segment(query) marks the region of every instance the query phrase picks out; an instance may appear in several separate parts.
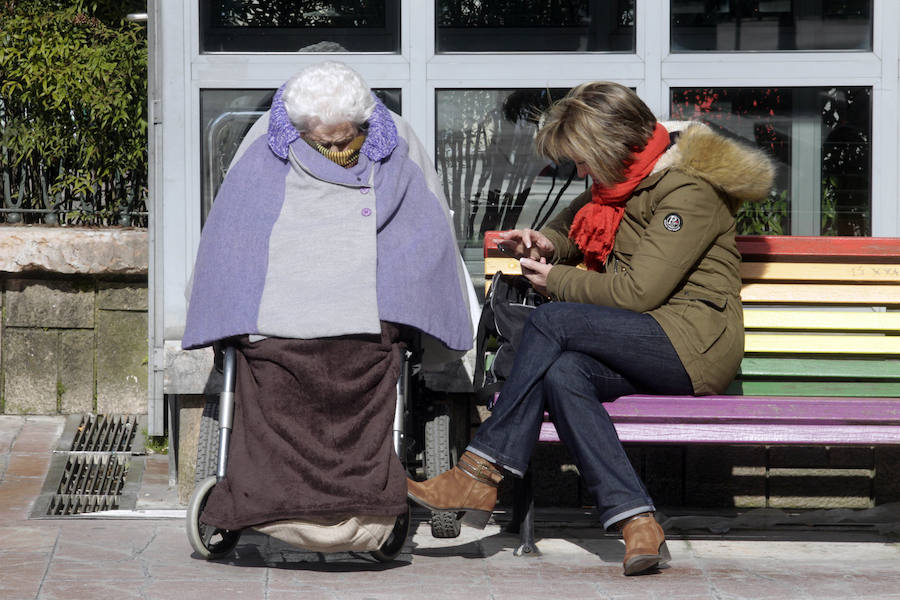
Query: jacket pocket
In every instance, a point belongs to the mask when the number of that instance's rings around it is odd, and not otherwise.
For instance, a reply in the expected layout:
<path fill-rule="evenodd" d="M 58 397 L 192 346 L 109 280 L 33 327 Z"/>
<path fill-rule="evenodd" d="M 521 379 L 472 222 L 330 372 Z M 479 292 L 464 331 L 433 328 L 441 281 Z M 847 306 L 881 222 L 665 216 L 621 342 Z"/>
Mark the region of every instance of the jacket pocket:
<path fill-rule="evenodd" d="M 727 298 L 723 296 L 710 296 L 705 298 L 694 298 L 686 302 L 682 311 L 682 316 L 689 325 L 688 328 L 691 332 L 691 342 L 696 352 L 704 354 L 721 338 L 727 327 L 728 320 L 725 311 L 727 304 Z"/>

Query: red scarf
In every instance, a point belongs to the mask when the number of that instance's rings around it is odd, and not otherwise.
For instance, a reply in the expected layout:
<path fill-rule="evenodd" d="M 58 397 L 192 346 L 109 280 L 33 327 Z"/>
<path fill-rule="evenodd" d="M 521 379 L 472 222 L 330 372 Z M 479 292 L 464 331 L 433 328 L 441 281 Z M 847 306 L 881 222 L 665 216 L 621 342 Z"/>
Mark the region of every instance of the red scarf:
<path fill-rule="evenodd" d="M 592 199 L 576 213 L 568 235 L 583 252 L 585 265 L 591 270 L 601 270 L 613 246 L 615 235 L 624 213 L 625 206 L 635 188 L 652 170 L 657 161 L 669 145 L 669 134 L 661 124 L 657 123 L 653 134 L 642 151 L 635 153 L 625 168 L 625 181 L 607 188 L 595 182 L 591 187 Z"/>

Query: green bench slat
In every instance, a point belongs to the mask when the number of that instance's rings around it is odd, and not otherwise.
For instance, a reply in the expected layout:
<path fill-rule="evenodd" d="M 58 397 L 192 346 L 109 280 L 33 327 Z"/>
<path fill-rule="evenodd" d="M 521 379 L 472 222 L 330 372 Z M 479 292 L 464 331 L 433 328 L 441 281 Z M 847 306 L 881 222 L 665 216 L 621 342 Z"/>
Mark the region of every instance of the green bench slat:
<path fill-rule="evenodd" d="M 758 377 L 762 376 L 802 378 L 811 377 L 826 377 L 836 379 L 882 379 L 886 378 L 900 380 L 900 360 L 880 359 L 859 359 L 837 358 L 831 359 L 805 358 L 763 357 L 746 356 L 741 363 L 740 377 Z"/>

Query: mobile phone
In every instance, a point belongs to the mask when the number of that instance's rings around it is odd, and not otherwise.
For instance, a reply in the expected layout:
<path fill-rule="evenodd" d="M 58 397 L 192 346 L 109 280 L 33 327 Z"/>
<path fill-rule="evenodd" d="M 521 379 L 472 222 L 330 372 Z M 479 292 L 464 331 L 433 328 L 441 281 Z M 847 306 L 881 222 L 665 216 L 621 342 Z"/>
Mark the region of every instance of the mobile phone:
<path fill-rule="evenodd" d="M 515 249 L 517 245 L 517 242 L 510 240 L 499 240 L 496 245 L 499 251 L 504 254 L 511 257 L 516 259 L 520 258 Z"/>

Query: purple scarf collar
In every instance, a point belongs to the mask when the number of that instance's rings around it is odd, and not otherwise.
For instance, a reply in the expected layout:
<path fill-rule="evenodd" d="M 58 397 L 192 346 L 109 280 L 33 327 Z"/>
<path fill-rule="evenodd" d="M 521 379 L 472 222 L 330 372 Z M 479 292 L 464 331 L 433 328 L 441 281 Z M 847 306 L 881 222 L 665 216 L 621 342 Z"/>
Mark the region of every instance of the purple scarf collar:
<path fill-rule="evenodd" d="M 380 100 L 373 94 L 375 105 L 374 111 L 367 122 L 368 126 L 365 141 L 360 152 L 374 162 L 380 161 L 390 155 L 398 143 L 398 135 L 397 130 L 388 110 Z M 273 153 L 283 159 L 287 159 L 290 145 L 300 137 L 300 132 L 294 127 L 289 118 L 282 99 L 284 86 L 278 89 L 273 98 L 270 110 L 270 117 L 267 134 L 268 144 Z"/>

